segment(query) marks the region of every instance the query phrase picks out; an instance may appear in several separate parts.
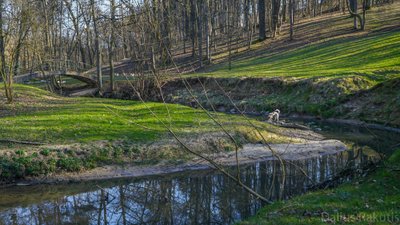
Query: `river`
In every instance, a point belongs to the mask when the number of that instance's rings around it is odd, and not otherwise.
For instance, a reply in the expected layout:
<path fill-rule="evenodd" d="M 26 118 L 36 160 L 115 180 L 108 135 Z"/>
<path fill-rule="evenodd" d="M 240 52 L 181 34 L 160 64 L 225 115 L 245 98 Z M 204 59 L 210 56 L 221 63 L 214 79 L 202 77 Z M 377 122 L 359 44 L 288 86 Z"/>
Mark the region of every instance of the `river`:
<path fill-rule="evenodd" d="M 230 224 L 253 215 L 263 206 L 262 202 L 256 199 L 223 175 L 213 170 L 201 170 L 160 176 L 79 183 L 59 185 L 42 185 L 1 189 L 0 204 L 0 224 L 177 224 Z M 340 140 L 351 146 L 351 150 L 333 155 L 327 155 L 305 160 L 288 161 L 285 165 L 285 180 L 283 184 L 282 167 L 278 161 L 265 161 L 242 166 L 241 171 L 241 177 L 242 181 L 264 196 L 271 200 L 286 199 L 306 192 L 310 186 L 328 180 L 349 166 L 360 168 L 370 162 L 389 155 L 399 143 L 399 133 L 375 130 L 354 126 L 313 121 L 300 121 L 326 137 Z M 352 177 L 346 177 L 337 182 L 348 182 Z"/>

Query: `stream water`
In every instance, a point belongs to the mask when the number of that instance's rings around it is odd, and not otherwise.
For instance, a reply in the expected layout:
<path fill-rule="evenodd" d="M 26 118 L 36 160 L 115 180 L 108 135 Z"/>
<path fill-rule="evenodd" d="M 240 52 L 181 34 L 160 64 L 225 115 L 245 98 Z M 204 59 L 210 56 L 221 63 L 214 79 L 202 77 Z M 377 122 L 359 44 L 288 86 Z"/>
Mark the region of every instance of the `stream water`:
<path fill-rule="evenodd" d="M 168 175 L 106 181 L 86 182 L 79 184 L 57 185 L 43 185 L 28 187 L 16 187 L 0 190 L 0 224 L 229 224 L 253 215 L 262 207 L 262 203 L 246 192 L 225 176 L 211 170 L 202 170 Z M 352 150 L 334 155 L 329 155 L 303 160 L 290 161 L 286 163 L 286 178 L 283 186 L 282 181 L 282 173 L 280 164 L 276 161 L 268 161 L 242 166 L 241 180 L 258 192 L 272 200 L 285 199 L 304 193 L 311 185 L 322 182 L 333 177 L 349 165 L 359 167 L 378 158 L 383 154 L 388 156 L 399 143 L 399 133 L 372 130 L 360 127 L 325 123 L 312 121 L 301 121 L 327 137 L 341 140 L 353 146 Z M 350 178 L 340 180 L 345 183 Z"/>

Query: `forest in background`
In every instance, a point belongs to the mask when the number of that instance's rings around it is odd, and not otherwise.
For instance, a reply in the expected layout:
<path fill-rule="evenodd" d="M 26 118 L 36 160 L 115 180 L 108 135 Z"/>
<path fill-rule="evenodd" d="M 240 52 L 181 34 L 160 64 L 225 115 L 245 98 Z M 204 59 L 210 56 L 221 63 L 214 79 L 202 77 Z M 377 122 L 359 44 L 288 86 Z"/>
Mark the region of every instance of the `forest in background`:
<path fill-rule="evenodd" d="M 87 69 L 97 67 L 97 80 L 100 87 L 107 81 L 107 90 L 111 91 L 115 90 L 115 63 L 128 58 L 132 61 L 132 71 L 139 73 L 147 72 L 156 74 L 177 64 L 190 64 L 193 71 L 197 70 L 212 62 L 214 54 L 224 51 L 229 53 L 229 61 L 232 49 L 245 47 L 250 49 L 253 44 L 268 38 L 274 38 L 279 35 L 284 24 L 290 24 L 290 39 L 295 35 L 294 26 L 298 20 L 309 18 L 340 11 L 351 14 L 354 18 L 354 28 L 364 29 L 366 11 L 369 7 L 392 2 L 377 0 L 350 1 L 340 0 L 219 0 L 180 1 L 164 0 L 62 0 L 58 1 L 40 0 L 0 0 L 0 48 L 1 64 L 0 71 L 6 88 L 10 93 L 6 94 L 9 101 L 12 101 L 12 77 L 24 73 L 37 70 L 50 61 L 66 62 L 71 61 L 79 64 L 80 68 Z M 110 68 L 106 74 L 102 74 L 104 65 Z M 104 75 L 109 76 L 106 81 Z"/>

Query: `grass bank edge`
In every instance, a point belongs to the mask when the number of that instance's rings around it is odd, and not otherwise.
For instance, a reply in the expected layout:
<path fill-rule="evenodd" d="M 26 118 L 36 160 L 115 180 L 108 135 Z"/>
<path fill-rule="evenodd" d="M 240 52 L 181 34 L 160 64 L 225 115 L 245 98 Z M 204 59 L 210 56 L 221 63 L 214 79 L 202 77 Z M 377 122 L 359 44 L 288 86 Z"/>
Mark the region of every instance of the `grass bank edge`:
<path fill-rule="evenodd" d="M 398 149 L 386 160 L 380 163 L 375 171 L 365 176 L 358 177 L 358 178 L 335 188 L 310 192 L 301 196 L 296 197 L 286 201 L 279 201 L 265 207 L 258 211 L 257 215 L 246 220 L 239 222 L 238 224 L 325 224 L 333 223 L 364 224 L 397 224 L 400 220 L 400 184 L 398 181 L 400 178 L 400 149 Z"/>

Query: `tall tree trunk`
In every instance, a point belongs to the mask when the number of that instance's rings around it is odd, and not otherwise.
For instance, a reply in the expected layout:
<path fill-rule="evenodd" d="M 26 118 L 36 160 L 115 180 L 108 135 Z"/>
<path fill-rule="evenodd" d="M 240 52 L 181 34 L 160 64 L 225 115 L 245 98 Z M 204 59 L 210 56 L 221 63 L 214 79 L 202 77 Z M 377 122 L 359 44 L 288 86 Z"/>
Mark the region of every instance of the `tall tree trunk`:
<path fill-rule="evenodd" d="M 206 44 L 206 52 L 207 62 L 210 63 L 211 63 L 210 43 L 210 39 L 209 22 L 210 13 L 209 6 L 209 0 L 202 0 L 205 1 L 204 8 L 206 9 L 202 10 L 205 12 L 205 22 L 204 20 L 205 26 Z"/>
<path fill-rule="evenodd" d="M 196 53 L 196 49 L 195 51 L 196 45 L 196 10 L 196 1 L 194 1 L 190 0 L 190 15 L 191 31 L 192 49 L 192 57 L 194 58 Z"/>
<path fill-rule="evenodd" d="M 217 6 L 216 2 L 213 1 L 211 1 L 212 6 L 213 5 L 213 10 L 212 14 L 213 16 L 211 16 L 211 23 L 212 35 L 211 33 L 212 37 L 212 44 L 214 51 L 216 51 L 217 43 L 216 34 L 216 30 L 217 18 L 218 17 L 214 16 L 216 12 L 217 12 Z M 212 4 L 213 2 L 214 2 L 214 4 Z"/>
<path fill-rule="evenodd" d="M 249 11 L 250 7 L 250 0 L 244 0 L 243 10 L 244 10 L 243 14 L 244 18 L 244 31 L 247 32 L 248 32 L 249 28 L 250 20 L 249 15 L 250 15 Z"/>
<path fill-rule="evenodd" d="M 12 88 L 10 85 L 11 83 L 9 73 L 7 73 L 6 68 L 6 63 L 5 44 L 5 40 L 3 26 L 3 16 L 4 0 L 0 0 L 0 64 L 1 62 L 0 69 L 0 73 L 3 80 L 4 85 L 5 89 L 5 93 L 7 100 L 7 102 L 11 103 L 13 101 L 13 97 Z"/>
<path fill-rule="evenodd" d="M 350 2 L 350 7 L 351 11 L 355 14 L 357 14 L 358 8 L 357 0 L 349 0 Z M 357 29 L 358 28 L 357 17 L 355 16 L 353 16 L 353 19 L 354 29 Z"/>
<path fill-rule="evenodd" d="M 259 9 L 259 40 L 264 40 L 266 37 L 266 31 L 265 14 L 265 0 L 259 0 L 258 11 Z"/>
<path fill-rule="evenodd" d="M 318 4 L 318 0 L 314 0 L 313 3 L 313 17 L 316 17 L 316 11 Z"/>
<path fill-rule="evenodd" d="M 80 31 L 78 17 L 79 16 L 77 12 L 77 15 L 74 14 L 71 3 L 67 0 L 64 0 L 65 4 L 70 15 L 72 20 L 72 24 L 73 24 L 76 36 L 78 48 L 79 53 L 80 51 L 81 61 L 84 68 L 86 65 L 86 61 L 85 50 L 83 46 L 82 39 L 82 32 Z"/>
<path fill-rule="evenodd" d="M 114 52 L 115 38 L 115 19 L 116 21 L 115 14 L 115 0 L 110 0 L 111 21 L 111 32 L 109 42 L 108 50 L 109 56 L 109 63 L 110 87 L 110 91 L 113 92 L 115 88 L 115 82 L 114 77 L 115 79 L 114 64 L 113 60 L 114 56 Z"/>
<path fill-rule="evenodd" d="M 96 68 L 97 78 L 98 85 L 100 89 L 103 87 L 102 68 L 102 63 L 100 46 L 99 35 L 97 21 L 98 18 L 95 7 L 95 0 L 91 0 L 91 12 L 92 16 L 94 33 L 95 43 L 96 64 Z"/>
<path fill-rule="evenodd" d="M 276 36 L 278 29 L 279 14 L 280 8 L 280 0 L 272 0 L 272 5 L 271 22 L 272 22 L 271 25 L 272 25 L 271 34 L 273 38 L 276 37 Z"/>
<path fill-rule="evenodd" d="M 161 50 L 161 60 L 164 65 L 166 65 L 170 62 L 169 59 L 169 53 L 171 46 L 171 42 L 169 37 L 170 33 L 169 22 L 169 13 L 170 7 L 167 2 L 168 1 L 162 1 L 162 10 L 159 11 L 162 12 L 162 19 L 160 24 L 161 38 L 161 45 L 162 43 Z"/>
<path fill-rule="evenodd" d="M 289 10 L 290 14 L 289 12 L 290 18 L 290 40 L 293 40 L 293 36 L 294 30 L 293 32 L 294 26 L 294 12 L 295 6 L 294 1 L 296 0 L 289 0 Z"/>
<path fill-rule="evenodd" d="M 188 4 L 187 0 L 185 0 L 184 3 L 182 11 L 182 14 L 184 18 L 183 23 L 183 34 L 184 54 L 186 54 L 186 42 L 188 38 L 189 34 L 189 18 L 187 10 L 187 6 Z"/>
<path fill-rule="evenodd" d="M 283 0 L 282 13 L 281 20 L 281 24 L 286 22 L 286 18 L 287 4 L 287 0 Z"/>
<path fill-rule="evenodd" d="M 228 46 L 228 56 L 229 70 L 233 69 L 232 68 L 232 48 L 232 34 L 234 22 L 231 13 L 232 15 L 232 11 L 231 8 L 232 8 L 228 3 L 227 8 L 227 15 L 228 15 L 227 19 L 228 39 L 229 39 Z"/>
<path fill-rule="evenodd" d="M 197 10 L 198 20 L 197 18 L 198 26 L 198 41 L 199 63 L 199 67 L 202 68 L 203 66 L 203 51 L 202 47 L 203 31 L 203 23 L 202 25 L 203 18 L 204 0 L 199 0 L 195 3 L 197 6 Z"/>

